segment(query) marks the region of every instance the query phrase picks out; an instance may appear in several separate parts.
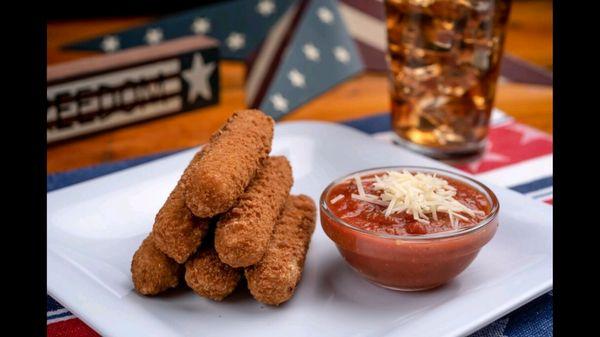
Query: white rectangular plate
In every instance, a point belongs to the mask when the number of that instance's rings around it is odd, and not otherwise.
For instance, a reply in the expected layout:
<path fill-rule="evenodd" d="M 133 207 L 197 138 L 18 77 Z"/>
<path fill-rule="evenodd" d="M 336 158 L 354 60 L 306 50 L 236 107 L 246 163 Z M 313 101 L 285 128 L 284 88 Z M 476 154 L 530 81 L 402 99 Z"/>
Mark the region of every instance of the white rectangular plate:
<path fill-rule="evenodd" d="M 403 293 L 379 288 L 362 279 L 347 266 L 318 223 L 309 251 L 302 280 L 292 300 L 277 308 L 261 305 L 242 288 L 220 304 L 201 298 L 190 291 L 180 290 L 156 297 L 143 297 L 133 291 L 129 268 L 132 255 L 151 228 L 154 217 L 194 153 L 193 149 L 142 165 L 48 193 L 48 233 L 47 282 L 49 294 L 104 336 L 279 336 L 455 336 L 468 334 L 552 288 L 552 214 L 551 207 L 485 181 L 501 200 L 500 225 L 496 235 L 467 270 L 446 286 L 427 292 Z M 351 128 L 335 124 L 311 122 L 290 122 L 277 124 L 272 154 L 284 154 L 291 161 L 295 180 L 292 192 L 308 194 L 317 202 L 322 190 L 334 179 L 356 170 L 393 165 L 417 165 L 453 169 L 443 164 L 376 140 Z"/>

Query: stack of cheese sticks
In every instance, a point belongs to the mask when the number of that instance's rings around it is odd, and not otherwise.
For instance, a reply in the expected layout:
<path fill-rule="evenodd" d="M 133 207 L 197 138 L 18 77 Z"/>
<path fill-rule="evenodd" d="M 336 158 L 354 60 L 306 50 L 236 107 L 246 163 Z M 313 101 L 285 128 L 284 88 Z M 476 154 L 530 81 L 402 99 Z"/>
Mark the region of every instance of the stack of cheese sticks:
<path fill-rule="evenodd" d="M 245 110 L 234 113 L 222 128 L 212 135 L 208 144 L 195 155 L 157 215 L 151 232 L 133 256 L 131 270 L 134 287 L 142 295 L 155 295 L 183 283 L 202 296 L 219 302 L 235 290 L 244 276 L 251 295 L 260 302 L 271 305 L 279 305 L 292 297 L 301 276 L 308 247 L 315 227 L 316 209 L 313 200 L 303 195 L 289 195 L 293 183 L 292 168 L 284 156 L 270 156 L 274 123 L 270 117 L 257 110 Z"/>

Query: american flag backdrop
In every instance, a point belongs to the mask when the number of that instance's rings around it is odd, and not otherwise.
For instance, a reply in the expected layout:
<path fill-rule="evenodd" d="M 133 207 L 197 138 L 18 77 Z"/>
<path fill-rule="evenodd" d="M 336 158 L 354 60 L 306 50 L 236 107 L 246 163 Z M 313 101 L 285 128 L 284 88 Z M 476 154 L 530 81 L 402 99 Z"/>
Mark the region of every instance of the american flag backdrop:
<path fill-rule="evenodd" d="M 357 49 L 346 29 L 334 0 L 311 1 L 305 9 L 301 11 L 299 22 L 294 28 L 292 36 L 283 48 L 283 55 L 280 63 L 276 67 L 273 78 L 265 81 L 266 89 L 264 95 L 258 98 L 258 108 L 277 119 L 326 91 L 337 84 L 363 71 L 363 64 Z"/>
<path fill-rule="evenodd" d="M 494 110 L 487 151 L 478 161 L 456 166 L 480 178 L 484 178 L 497 184 L 515 190 L 541 202 L 552 204 L 553 182 L 552 160 L 553 156 L 552 137 L 542 132 L 519 123 L 499 110 Z M 475 333 L 470 337 L 485 337 L 552 336 L 552 292 L 545 294 Z M 166 156 L 173 153 L 163 153 L 157 155 L 102 165 L 47 176 L 47 192 Z M 98 336 L 92 329 L 48 295 L 47 314 L 47 331 L 49 337 L 67 337 Z M 388 112 L 361 119 L 343 122 L 345 124 L 363 131 L 384 142 L 394 142 L 396 136 L 390 128 L 390 116 Z"/>

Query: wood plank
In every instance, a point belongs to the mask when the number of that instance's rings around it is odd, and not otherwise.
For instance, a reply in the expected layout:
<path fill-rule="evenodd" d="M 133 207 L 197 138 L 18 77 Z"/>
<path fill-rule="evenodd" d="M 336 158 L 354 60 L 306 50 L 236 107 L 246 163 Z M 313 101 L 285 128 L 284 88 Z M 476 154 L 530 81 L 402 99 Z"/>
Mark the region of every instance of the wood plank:
<path fill-rule="evenodd" d="M 552 1 L 546 0 L 532 0 L 514 1 L 509 19 L 508 30 L 505 45 L 505 50 L 511 54 L 548 69 L 552 69 L 552 53 L 553 37 L 552 14 L 553 10 Z"/>

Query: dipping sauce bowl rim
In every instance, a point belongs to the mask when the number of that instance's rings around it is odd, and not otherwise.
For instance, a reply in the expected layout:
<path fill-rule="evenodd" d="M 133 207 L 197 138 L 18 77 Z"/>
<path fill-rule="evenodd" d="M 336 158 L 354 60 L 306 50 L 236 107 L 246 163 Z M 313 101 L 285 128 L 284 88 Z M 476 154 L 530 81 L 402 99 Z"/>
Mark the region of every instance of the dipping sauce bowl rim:
<path fill-rule="evenodd" d="M 368 169 L 357 171 L 346 175 L 333 181 L 325 188 L 320 197 L 320 210 L 331 219 L 340 224 L 358 233 L 385 239 L 414 241 L 451 238 L 465 235 L 477 231 L 482 228 L 491 223 L 496 219 L 499 211 L 499 203 L 497 197 L 491 189 L 482 183 L 465 175 L 448 170 L 430 167 L 420 166 L 388 166 Z M 332 188 L 340 183 L 349 179 L 356 175 L 362 176 L 386 172 L 387 171 L 401 171 L 406 170 L 412 173 L 420 172 L 423 173 L 437 173 L 444 177 L 455 179 L 472 187 L 481 192 L 487 197 L 491 204 L 491 208 L 489 214 L 475 225 L 470 227 L 457 230 L 428 234 L 404 235 L 397 235 L 385 233 L 381 233 L 359 228 L 348 223 L 337 216 L 329 209 L 326 198 Z"/>

